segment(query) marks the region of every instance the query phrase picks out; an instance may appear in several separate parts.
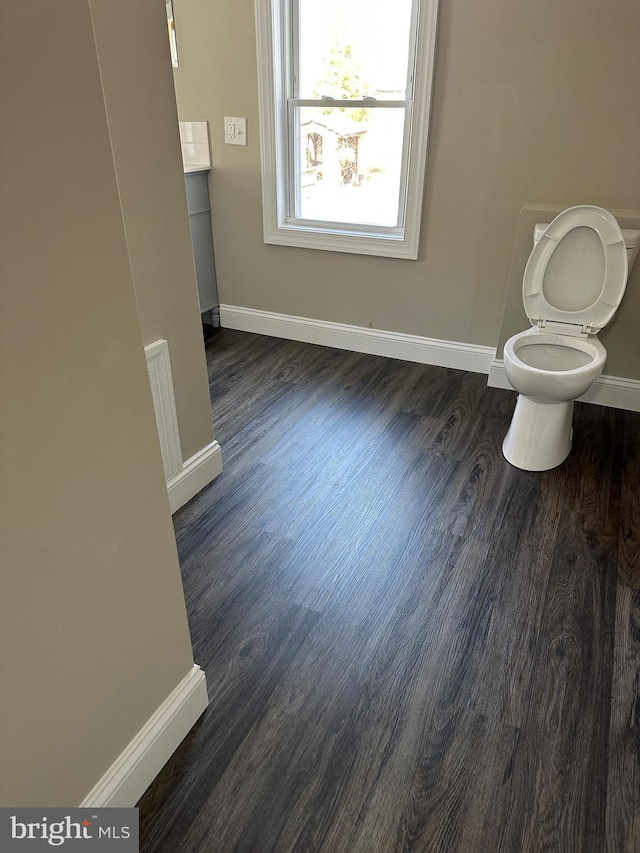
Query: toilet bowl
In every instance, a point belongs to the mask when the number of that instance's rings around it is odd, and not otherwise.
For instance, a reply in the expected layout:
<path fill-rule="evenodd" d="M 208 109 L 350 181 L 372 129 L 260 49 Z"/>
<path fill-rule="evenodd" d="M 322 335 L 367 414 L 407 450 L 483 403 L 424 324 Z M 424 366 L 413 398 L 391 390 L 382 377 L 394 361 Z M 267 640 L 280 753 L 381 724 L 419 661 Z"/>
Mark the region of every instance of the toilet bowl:
<path fill-rule="evenodd" d="M 615 218 L 606 210 L 592 206 L 579 206 L 563 211 L 547 226 L 536 226 L 535 244 L 523 276 L 523 302 L 532 327 L 510 338 L 504 348 L 505 373 L 511 385 L 519 394 L 511 424 L 503 443 L 503 455 L 514 467 L 534 471 L 547 470 L 561 464 L 570 452 L 572 440 L 572 418 L 574 401 L 588 390 L 601 373 L 606 361 L 606 351 L 596 334 L 612 318 L 623 296 L 629 273 L 640 249 L 640 231 L 621 230 Z"/>

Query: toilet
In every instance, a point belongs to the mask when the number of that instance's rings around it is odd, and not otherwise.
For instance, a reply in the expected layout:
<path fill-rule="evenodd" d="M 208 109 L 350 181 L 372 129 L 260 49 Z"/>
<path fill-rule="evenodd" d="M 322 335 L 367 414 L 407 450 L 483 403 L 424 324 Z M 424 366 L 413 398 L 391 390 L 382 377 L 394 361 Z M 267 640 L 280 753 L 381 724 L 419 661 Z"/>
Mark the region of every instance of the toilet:
<path fill-rule="evenodd" d="M 574 401 L 587 391 L 603 370 L 607 353 L 596 335 L 613 317 L 622 299 L 629 275 L 640 249 L 640 230 L 622 230 L 611 213 L 599 207 L 584 205 L 562 211 L 550 224 L 537 224 L 534 234 L 534 247 L 526 266 L 523 279 L 523 303 L 532 327 L 510 338 L 503 349 L 506 377 L 519 395 L 510 427 L 503 443 L 503 455 L 516 468 L 532 471 L 548 470 L 561 464 L 570 452 L 572 440 L 572 418 Z"/>

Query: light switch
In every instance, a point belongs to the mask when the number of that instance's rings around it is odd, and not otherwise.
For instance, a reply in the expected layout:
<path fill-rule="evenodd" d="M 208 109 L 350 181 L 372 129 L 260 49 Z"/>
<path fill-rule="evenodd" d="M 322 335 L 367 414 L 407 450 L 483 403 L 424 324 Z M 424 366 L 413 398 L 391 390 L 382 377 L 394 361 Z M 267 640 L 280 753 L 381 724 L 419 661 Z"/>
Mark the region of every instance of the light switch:
<path fill-rule="evenodd" d="M 246 125 L 247 119 L 243 117 L 232 117 L 224 116 L 224 138 L 226 144 L 241 145 L 246 146 L 247 142 Z"/>

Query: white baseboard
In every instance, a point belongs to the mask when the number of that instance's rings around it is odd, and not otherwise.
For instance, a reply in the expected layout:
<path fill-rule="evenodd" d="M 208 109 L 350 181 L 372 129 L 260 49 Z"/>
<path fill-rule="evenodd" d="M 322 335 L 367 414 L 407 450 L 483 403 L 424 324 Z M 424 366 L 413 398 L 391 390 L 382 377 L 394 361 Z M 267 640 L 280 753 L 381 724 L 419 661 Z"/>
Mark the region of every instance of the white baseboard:
<path fill-rule="evenodd" d="M 420 363 L 488 374 L 488 386 L 512 390 L 507 380 L 502 359 L 497 359 L 495 348 L 336 323 L 229 305 L 220 305 L 220 321 L 222 327 L 293 340 Z M 640 381 L 621 377 L 602 375 L 580 400 L 586 402 L 640 412 Z"/>
<path fill-rule="evenodd" d="M 640 411 L 640 381 L 626 378 L 606 375 L 601 375 L 587 392 L 578 399 L 585 402 L 632 411 Z M 489 371 L 488 386 L 493 387 L 513 390 L 506 376 L 503 359 L 493 359 Z"/>
<path fill-rule="evenodd" d="M 137 802 L 208 705 L 208 699 L 205 675 L 198 665 L 194 665 L 193 669 L 177 686 L 151 717 L 81 803 L 79 807 L 133 807 Z"/>
<path fill-rule="evenodd" d="M 180 472 L 167 481 L 167 486 L 171 511 L 172 515 L 183 506 L 222 472 L 222 455 L 221 448 L 218 442 L 214 440 L 184 463 Z"/>
<path fill-rule="evenodd" d="M 411 335 L 389 331 L 318 320 L 228 305 L 220 305 L 220 321 L 222 327 L 376 355 L 414 362 L 487 374 L 496 348 Z"/>

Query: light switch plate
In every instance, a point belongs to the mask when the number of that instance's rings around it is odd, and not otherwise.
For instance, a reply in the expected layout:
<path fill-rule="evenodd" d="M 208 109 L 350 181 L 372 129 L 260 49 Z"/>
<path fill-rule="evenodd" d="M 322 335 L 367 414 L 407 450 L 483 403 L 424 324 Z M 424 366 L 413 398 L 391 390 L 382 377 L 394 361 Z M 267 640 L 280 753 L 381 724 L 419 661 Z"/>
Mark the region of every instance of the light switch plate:
<path fill-rule="evenodd" d="M 226 144 L 240 145 L 247 146 L 247 141 L 246 125 L 247 119 L 243 117 L 234 117 L 224 116 L 224 139 Z"/>

